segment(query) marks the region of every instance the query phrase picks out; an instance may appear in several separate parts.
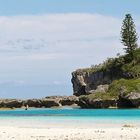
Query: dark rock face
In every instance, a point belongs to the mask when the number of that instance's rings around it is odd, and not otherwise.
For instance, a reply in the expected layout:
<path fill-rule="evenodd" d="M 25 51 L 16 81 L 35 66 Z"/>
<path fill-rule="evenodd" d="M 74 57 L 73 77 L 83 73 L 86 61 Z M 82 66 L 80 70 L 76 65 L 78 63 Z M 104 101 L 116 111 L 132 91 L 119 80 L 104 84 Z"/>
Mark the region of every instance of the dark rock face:
<path fill-rule="evenodd" d="M 3 108 L 15 108 L 13 107 L 18 108 L 19 108 L 23 106 L 23 101 L 22 100 L 10 99 L 1 99 L 0 102 L 0 107 Z"/>
<path fill-rule="evenodd" d="M 49 97 L 44 98 L 48 100 L 51 99 L 57 100 L 57 104 L 58 102 L 60 106 L 67 106 L 75 104 L 77 104 L 79 100 L 79 98 L 75 96 L 47 96 Z"/>
<path fill-rule="evenodd" d="M 31 99 L 25 100 L 9 99 L 0 99 L 0 108 L 22 108 L 20 107 L 28 105 L 30 107 L 38 107 L 36 108 L 44 107 L 48 108 L 53 107 L 57 107 L 73 105 L 77 104 L 79 100 L 78 97 L 74 96 L 51 96 L 41 99 Z"/>
<path fill-rule="evenodd" d="M 70 96 L 68 97 L 64 97 L 60 100 L 60 104 L 61 102 L 62 106 L 67 106 L 65 105 L 69 106 L 67 105 L 73 105 L 78 103 L 79 102 L 79 98 L 75 96 Z"/>
<path fill-rule="evenodd" d="M 39 99 L 28 99 L 30 100 L 25 100 L 24 105 L 28 105 L 30 107 L 42 107 L 42 101 Z"/>
<path fill-rule="evenodd" d="M 78 71 L 74 71 L 72 74 L 72 80 L 74 95 L 78 96 L 82 95 L 86 95 L 90 93 L 92 92 L 90 91 L 96 90 L 98 86 L 102 85 L 106 85 L 110 84 L 113 80 L 118 79 L 114 76 L 115 77 L 112 77 L 108 74 L 107 73 L 99 72 L 91 73 L 85 72 L 82 70 L 76 70 Z"/>
<path fill-rule="evenodd" d="M 108 100 L 98 99 L 92 99 L 87 96 L 83 96 L 79 98 L 79 104 L 78 105 L 82 108 L 103 108 L 116 107 L 117 105 L 117 100 L 113 99 Z"/>
<path fill-rule="evenodd" d="M 60 99 L 56 98 L 58 99 L 53 99 L 49 98 L 51 99 L 44 98 L 46 99 L 42 99 L 42 106 L 47 107 L 45 108 L 54 107 L 58 107 L 62 105 L 58 102 L 60 102 Z"/>
<path fill-rule="evenodd" d="M 72 80 L 71 80 L 73 85 L 74 95 L 78 96 L 83 95 L 87 94 L 86 93 L 86 89 L 87 85 L 84 78 L 86 77 L 86 73 L 80 72 L 81 71 L 77 72 L 73 72 L 72 75 Z"/>
<path fill-rule="evenodd" d="M 37 108 L 44 107 L 55 107 L 60 106 L 62 105 L 58 102 L 61 100 L 57 99 L 53 99 L 49 98 L 51 99 L 47 99 L 43 98 L 45 99 L 34 99 L 24 100 L 8 99 L 4 99 L 1 101 L 0 102 L 0 107 L 3 108 L 1 107 L 6 108 L 20 108 L 20 107 L 28 105 L 30 107 L 39 107 Z"/>
<path fill-rule="evenodd" d="M 109 100 L 103 99 L 94 99 L 87 95 L 83 95 L 79 97 L 79 100 L 78 105 L 82 108 L 108 108 L 112 107 L 125 108 L 139 108 L 140 106 L 140 93 L 130 92 L 132 93 L 127 94 L 127 95 L 123 93 L 122 95 L 122 93 L 117 96 L 119 96 L 118 99 L 107 99 Z"/>
<path fill-rule="evenodd" d="M 120 94 L 119 97 L 118 103 L 118 107 L 125 108 L 136 108 L 140 107 L 140 93 L 130 92 L 132 93 L 126 94 L 128 95 L 122 94 Z"/>

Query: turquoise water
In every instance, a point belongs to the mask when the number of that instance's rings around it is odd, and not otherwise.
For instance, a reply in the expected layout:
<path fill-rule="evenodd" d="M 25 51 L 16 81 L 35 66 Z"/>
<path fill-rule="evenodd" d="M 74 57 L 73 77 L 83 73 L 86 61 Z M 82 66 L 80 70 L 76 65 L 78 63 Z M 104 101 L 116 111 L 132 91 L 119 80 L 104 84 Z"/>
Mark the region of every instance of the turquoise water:
<path fill-rule="evenodd" d="M 127 123 L 133 124 L 139 127 L 140 127 L 140 109 L 75 109 L 71 108 L 53 109 L 49 108 L 49 109 L 42 108 L 40 109 L 30 109 L 26 111 L 27 110 L 22 109 L 10 110 L 6 110 L 0 111 L 0 124 L 6 126 L 4 125 L 12 126 L 17 125 L 15 126 L 24 127 L 58 127 L 69 126 L 76 127 L 80 126 L 84 127 L 86 126 L 95 127 L 103 127 L 108 126 L 106 127 L 122 126 Z"/>
<path fill-rule="evenodd" d="M 116 120 L 121 119 L 136 120 L 140 120 L 140 109 L 74 109 L 70 108 L 54 109 L 47 109 L 41 108 L 43 109 L 31 109 L 27 110 L 27 111 L 23 109 L 9 110 L 0 111 L 0 118 L 27 118 L 25 119 L 32 118 L 39 118 L 48 119 L 46 118 L 52 119 L 50 118 L 57 119 L 55 118 L 64 119 L 78 119 L 76 118 L 84 119 L 88 118 L 89 119 L 118 119 Z"/>

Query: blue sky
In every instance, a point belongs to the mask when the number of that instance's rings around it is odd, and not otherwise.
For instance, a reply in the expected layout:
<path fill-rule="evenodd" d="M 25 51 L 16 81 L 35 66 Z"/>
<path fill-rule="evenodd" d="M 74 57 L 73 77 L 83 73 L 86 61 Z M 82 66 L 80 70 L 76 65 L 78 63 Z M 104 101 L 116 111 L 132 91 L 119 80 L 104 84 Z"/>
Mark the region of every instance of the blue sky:
<path fill-rule="evenodd" d="M 93 13 L 107 14 L 110 15 L 123 16 L 124 14 L 129 12 L 136 15 L 140 12 L 139 8 L 140 2 L 139 0 L 131 1 L 133 0 L 119 0 L 115 1 L 111 0 L 70 0 L 0 0 L 0 14 L 3 15 L 12 15 L 29 14 L 33 14 L 52 13 L 60 13 L 71 12 L 76 13 L 74 12 Z"/>
<path fill-rule="evenodd" d="M 131 1 L 133 0 L 116 0 L 118 1 L 110 0 L 61 0 L 0 0 L 0 73 L 0 97 L 5 98 L 9 97 L 12 98 L 38 98 L 50 95 L 72 95 L 71 72 L 78 68 L 90 67 L 91 65 L 100 63 L 107 58 L 116 56 L 117 52 L 123 53 L 123 47 L 120 42 L 120 37 L 119 37 L 122 20 L 126 13 L 131 13 L 135 21 L 138 33 L 140 33 L 140 15 L 139 17 L 140 9 L 139 10 L 140 0 Z"/>

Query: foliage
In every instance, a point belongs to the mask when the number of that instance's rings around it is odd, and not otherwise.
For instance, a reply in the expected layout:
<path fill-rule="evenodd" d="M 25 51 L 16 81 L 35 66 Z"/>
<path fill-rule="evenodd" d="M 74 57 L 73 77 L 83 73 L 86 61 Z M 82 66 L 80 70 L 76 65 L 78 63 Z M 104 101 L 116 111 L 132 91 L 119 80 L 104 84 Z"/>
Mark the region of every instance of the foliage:
<path fill-rule="evenodd" d="M 108 92 L 116 95 L 120 93 L 122 89 L 123 91 L 124 89 L 125 94 L 127 94 L 131 92 L 140 92 L 140 79 L 132 79 L 128 80 L 124 79 L 119 79 L 121 80 L 116 80 L 114 81 L 110 84 Z"/>
<path fill-rule="evenodd" d="M 122 89 L 126 95 L 131 92 L 139 92 L 140 94 L 140 79 L 133 79 L 129 80 L 123 79 L 119 79 L 121 80 L 116 80 L 112 82 L 109 86 L 109 88 L 107 92 L 105 93 L 98 92 L 91 94 L 87 96 L 90 99 L 96 99 L 101 100 L 99 99 L 107 100 L 116 99 L 116 101 L 119 97 L 119 95 Z"/>
<path fill-rule="evenodd" d="M 126 48 L 124 48 L 127 54 L 129 54 L 132 59 L 133 57 L 133 52 L 137 47 L 137 41 L 138 39 L 136 31 L 134 22 L 132 17 L 131 14 L 126 14 L 124 21 L 123 19 L 123 24 L 121 30 L 121 41 L 124 46 L 126 46 Z"/>
<path fill-rule="evenodd" d="M 96 99 L 101 100 L 99 99 L 103 100 L 107 100 L 116 99 L 118 98 L 117 94 L 115 94 L 110 92 L 104 93 L 99 92 L 92 94 L 88 95 L 88 98 L 92 99 Z"/>
<path fill-rule="evenodd" d="M 126 78 L 130 78 L 128 79 L 136 78 L 140 78 L 140 48 L 139 48 L 137 49 L 133 52 L 133 58 L 130 62 L 129 57 L 129 55 L 128 54 L 124 55 L 114 58 L 109 58 L 101 64 L 93 66 L 93 64 L 91 68 L 89 68 L 83 69 L 83 71 L 88 73 L 91 74 L 97 72 L 102 72 L 106 75 L 109 75 L 110 77 L 111 78 L 115 76 L 117 78 L 115 79 Z"/>

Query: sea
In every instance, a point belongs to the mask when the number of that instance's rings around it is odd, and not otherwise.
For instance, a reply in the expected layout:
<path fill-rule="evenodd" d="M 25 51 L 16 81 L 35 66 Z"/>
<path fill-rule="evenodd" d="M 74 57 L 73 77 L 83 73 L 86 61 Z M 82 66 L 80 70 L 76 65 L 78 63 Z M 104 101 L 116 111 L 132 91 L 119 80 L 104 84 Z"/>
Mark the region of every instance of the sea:
<path fill-rule="evenodd" d="M 83 109 L 77 108 L 66 107 L 62 108 L 30 108 L 27 110 L 22 109 L 8 110 L 1 110 L 0 113 L 0 124 L 3 125 L 7 124 L 8 125 L 17 125 L 23 127 L 63 127 L 64 125 L 77 127 L 79 126 L 83 127 L 90 126 L 102 127 L 106 126 L 110 127 L 115 126 L 122 126 L 126 124 L 128 124 L 140 127 L 140 109 Z"/>

